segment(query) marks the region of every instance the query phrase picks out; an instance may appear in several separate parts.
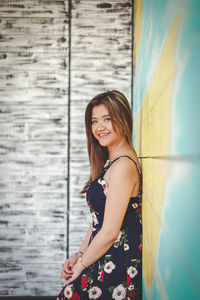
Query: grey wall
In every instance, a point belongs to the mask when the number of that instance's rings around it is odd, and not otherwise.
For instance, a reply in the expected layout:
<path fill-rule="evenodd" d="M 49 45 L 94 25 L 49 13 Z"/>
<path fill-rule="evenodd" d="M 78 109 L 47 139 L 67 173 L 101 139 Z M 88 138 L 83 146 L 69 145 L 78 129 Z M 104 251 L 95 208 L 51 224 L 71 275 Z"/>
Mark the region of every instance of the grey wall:
<path fill-rule="evenodd" d="M 41 0 L 1 1 L 0 0 L 0 265 L 0 296 L 49 295 L 56 295 L 64 284 L 59 272 L 69 250 L 70 255 L 77 251 L 90 221 L 89 210 L 85 202 L 85 196 L 81 197 L 79 193 L 89 174 L 89 168 L 84 127 L 84 112 L 86 104 L 94 95 L 105 90 L 115 88 L 121 90 L 131 101 L 131 37 L 131 9 L 132 1 L 110 1 L 105 3 L 101 1 L 68 1 Z M 67 219 L 67 209 L 68 205 L 71 210 Z"/>

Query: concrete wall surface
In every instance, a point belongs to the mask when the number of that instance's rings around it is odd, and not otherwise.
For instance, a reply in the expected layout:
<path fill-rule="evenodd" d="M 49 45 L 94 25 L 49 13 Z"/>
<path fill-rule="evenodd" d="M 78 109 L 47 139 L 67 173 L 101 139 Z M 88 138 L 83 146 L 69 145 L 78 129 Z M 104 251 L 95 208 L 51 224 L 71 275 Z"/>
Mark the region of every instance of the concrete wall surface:
<path fill-rule="evenodd" d="M 200 36 L 199 1 L 145 0 L 136 0 L 134 8 L 134 62 L 135 68 L 133 90 L 134 144 L 138 154 L 141 158 L 143 177 L 143 299 L 168 299 L 173 300 L 200 299 L 200 285 L 199 250 L 200 246 L 199 233 L 200 223 L 199 219 L 200 203 L 199 199 L 200 161 L 199 116 L 200 111 L 199 90 L 199 76 L 200 62 L 199 58 Z"/>

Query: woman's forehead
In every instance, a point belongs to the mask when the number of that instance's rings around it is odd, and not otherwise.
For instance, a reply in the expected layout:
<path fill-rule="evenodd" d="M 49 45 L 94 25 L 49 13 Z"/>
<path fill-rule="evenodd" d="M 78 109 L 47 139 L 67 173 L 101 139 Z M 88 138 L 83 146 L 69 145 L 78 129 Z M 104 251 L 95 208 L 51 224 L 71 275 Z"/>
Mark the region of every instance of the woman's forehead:
<path fill-rule="evenodd" d="M 100 104 L 98 105 L 93 107 L 92 110 L 92 117 L 98 116 L 109 115 L 109 112 L 107 108 L 104 104 Z"/>

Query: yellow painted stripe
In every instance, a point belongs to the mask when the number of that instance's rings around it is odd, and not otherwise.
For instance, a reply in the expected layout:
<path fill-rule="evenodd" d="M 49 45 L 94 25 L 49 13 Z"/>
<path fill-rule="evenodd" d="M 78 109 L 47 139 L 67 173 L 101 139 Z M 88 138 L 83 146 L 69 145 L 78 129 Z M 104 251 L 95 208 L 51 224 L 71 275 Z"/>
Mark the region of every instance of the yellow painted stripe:
<path fill-rule="evenodd" d="M 134 54 L 133 52 L 134 58 L 134 62 L 135 66 L 137 65 L 139 50 L 141 38 L 142 22 L 142 7 L 143 1 L 141 0 L 135 0 L 134 3 Z"/>
<path fill-rule="evenodd" d="M 166 161 L 155 159 L 151 159 L 152 156 L 169 156 L 171 121 L 172 99 L 176 73 L 176 47 L 178 31 L 179 19 L 177 16 L 172 25 L 163 47 L 162 52 L 153 77 L 143 101 L 143 103 L 138 115 L 136 123 L 136 150 L 141 157 L 151 157 L 142 161 L 143 179 L 143 244 L 143 271 L 146 287 L 150 288 L 152 284 L 155 268 L 161 223 L 161 218 L 166 179 L 169 174 L 170 168 L 170 164 Z M 145 52 L 145 49 L 140 50 Z"/>

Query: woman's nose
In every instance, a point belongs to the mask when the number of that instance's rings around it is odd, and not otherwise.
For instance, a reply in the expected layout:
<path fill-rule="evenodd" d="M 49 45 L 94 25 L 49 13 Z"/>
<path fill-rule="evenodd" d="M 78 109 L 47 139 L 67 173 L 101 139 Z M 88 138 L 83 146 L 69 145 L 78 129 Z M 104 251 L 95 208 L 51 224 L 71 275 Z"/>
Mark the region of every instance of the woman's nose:
<path fill-rule="evenodd" d="M 103 121 L 99 121 L 97 125 L 97 129 L 99 130 L 103 130 L 105 127 L 105 125 Z"/>

